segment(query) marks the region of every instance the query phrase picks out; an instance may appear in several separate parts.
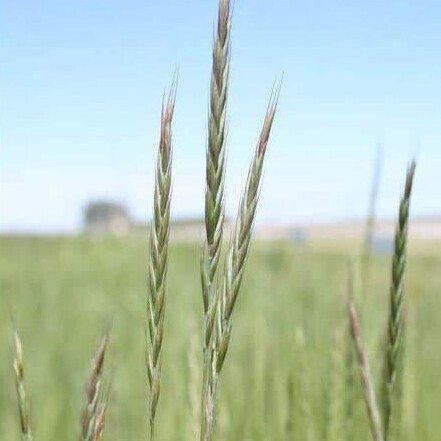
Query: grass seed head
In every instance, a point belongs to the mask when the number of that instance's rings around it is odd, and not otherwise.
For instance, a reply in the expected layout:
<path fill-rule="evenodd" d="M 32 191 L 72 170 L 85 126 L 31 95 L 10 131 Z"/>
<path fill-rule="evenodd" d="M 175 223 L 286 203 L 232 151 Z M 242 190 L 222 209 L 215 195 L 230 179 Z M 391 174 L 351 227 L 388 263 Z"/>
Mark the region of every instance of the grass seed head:
<path fill-rule="evenodd" d="M 382 407 L 386 441 L 389 437 L 391 419 L 394 395 L 396 387 L 397 377 L 400 368 L 403 345 L 404 319 L 404 287 L 406 266 L 410 203 L 413 185 L 414 176 L 416 164 L 413 160 L 407 170 L 403 195 L 400 202 L 394 245 L 394 253 L 392 262 L 390 296 L 390 306 L 386 347 L 385 354 L 383 387 L 382 394 Z"/>
<path fill-rule="evenodd" d="M 362 336 L 360 323 L 354 302 L 350 299 L 348 307 L 348 311 L 351 331 L 359 366 L 362 389 L 368 415 L 373 441 L 384 441 L 383 430 L 380 412 L 376 396 L 374 383 L 369 363 Z"/>
<path fill-rule="evenodd" d="M 81 422 L 81 441 L 95 441 L 96 425 L 102 409 L 102 386 L 104 362 L 109 338 L 108 332 L 106 332 L 99 343 L 91 363 L 89 374 L 86 385 L 86 402 L 82 413 Z M 104 428 L 104 420 L 102 415 L 102 425 Z"/>
<path fill-rule="evenodd" d="M 21 434 L 23 441 L 32 441 L 33 439 L 31 428 L 30 413 L 30 405 L 25 383 L 23 347 L 18 333 L 15 328 L 13 331 L 13 337 L 14 357 L 13 364 L 15 383 L 16 393 L 17 395 Z"/>
<path fill-rule="evenodd" d="M 172 171 L 172 123 L 175 105 L 176 87 L 174 81 L 167 99 L 163 103 L 161 114 L 161 126 L 156 169 L 153 216 L 150 235 L 149 289 L 147 295 L 147 372 L 150 391 L 149 404 L 149 418 L 151 435 L 153 439 L 154 424 L 160 393 L 161 371 L 161 353 L 164 331 L 164 323 L 166 299 L 166 279 L 168 259 L 168 247 L 170 227 L 170 211 Z"/>

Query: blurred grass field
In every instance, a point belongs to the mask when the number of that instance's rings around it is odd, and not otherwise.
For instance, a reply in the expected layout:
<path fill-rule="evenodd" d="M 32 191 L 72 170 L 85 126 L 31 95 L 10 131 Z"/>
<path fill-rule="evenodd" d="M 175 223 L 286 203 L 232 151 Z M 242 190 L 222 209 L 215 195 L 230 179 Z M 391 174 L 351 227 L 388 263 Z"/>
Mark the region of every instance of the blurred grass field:
<path fill-rule="evenodd" d="M 12 369 L 10 314 L 12 304 L 24 346 L 27 385 L 31 396 L 34 431 L 38 440 L 78 439 L 79 417 L 90 358 L 108 319 L 114 320 L 106 372 L 112 383 L 110 410 L 105 436 L 107 441 L 147 439 L 147 415 L 144 330 L 145 298 L 147 279 L 147 240 L 131 236 L 124 238 L 0 238 L 0 439 L 18 439 L 19 435 Z M 369 440 L 370 435 L 356 376 L 355 391 L 351 387 L 351 373 L 347 366 L 348 341 L 345 309 L 348 257 L 356 255 L 357 246 L 350 243 L 297 247 L 289 243 L 256 242 L 253 246 L 234 320 L 232 344 L 221 379 L 216 440 Z M 199 426 L 198 413 L 201 378 L 202 312 L 199 268 L 200 244 L 171 244 L 163 364 L 163 386 L 158 413 L 157 440 L 194 439 Z M 439 441 L 441 398 L 441 321 L 441 248 L 436 244 L 416 244 L 411 241 L 407 277 L 407 327 L 403 414 L 404 440 Z M 375 372 L 381 367 L 380 351 L 387 317 L 390 258 L 374 257 L 363 294 L 357 293 L 371 362 Z M 358 277 L 355 285 L 363 285 Z"/>

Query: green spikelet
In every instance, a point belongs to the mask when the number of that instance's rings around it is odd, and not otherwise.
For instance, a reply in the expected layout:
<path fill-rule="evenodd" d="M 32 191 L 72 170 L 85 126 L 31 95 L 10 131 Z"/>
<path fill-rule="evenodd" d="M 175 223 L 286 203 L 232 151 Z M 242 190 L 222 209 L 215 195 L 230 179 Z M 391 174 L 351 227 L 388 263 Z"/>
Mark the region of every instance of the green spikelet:
<path fill-rule="evenodd" d="M 102 382 L 104 362 L 108 340 L 107 332 L 102 338 L 97 348 L 94 356 L 92 360 L 89 374 L 86 386 L 86 401 L 81 418 L 81 432 L 80 441 L 94 441 L 101 438 L 103 430 L 106 407 L 106 401 L 103 397 Z"/>
<path fill-rule="evenodd" d="M 148 328 L 147 347 L 147 371 L 150 390 L 149 415 L 151 438 L 153 438 L 155 417 L 160 394 L 161 376 L 161 353 L 164 329 L 164 321 L 166 298 L 166 280 L 168 256 L 168 248 L 170 224 L 170 214 L 172 167 L 172 123 L 175 101 L 175 88 L 173 84 L 167 100 L 163 105 L 161 116 L 161 132 L 157 158 L 153 216 L 151 225 L 150 242 L 149 289 L 147 297 L 147 324 Z"/>
<path fill-rule="evenodd" d="M 349 299 L 348 313 L 352 337 L 357 356 L 363 395 L 366 406 L 373 441 L 384 441 L 383 430 L 381 422 L 381 415 L 375 391 L 374 383 L 369 363 L 362 336 L 360 323 L 355 305 L 353 299 Z"/>
<path fill-rule="evenodd" d="M 225 158 L 226 144 L 226 116 L 229 74 L 231 17 L 229 0 L 221 0 L 219 5 L 217 31 L 213 45 L 213 59 L 210 89 L 210 109 L 208 127 L 208 141 L 206 155 L 206 181 L 205 204 L 205 241 L 201 261 L 201 279 L 205 320 L 204 321 L 204 352 L 208 351 L 213 332 L 214 322 L 214 316 L 216 312 L 216 302 L 214 294 L 214 283 L 219 262 L 223 235 L 224 215 Z"/>
<path fill-rule="evenodd" d="M 234 230 L 230 245 L 225 268 L 224 281 L 220 298 L 220 311 L 218 323 L 219 328 L 217 336 L 216 349 L 217 354 L 216 361 L 216 372 L 220 374 L 229 345 L 231 335 L 232 317 L 241 284 L 250 245 L 259 193 L 261 179 L 265 155 L 277 106 L 277 94 L 271 101 L 266 114 L 253 161 L 249 170 L 247 181 L 241 200 Z"/>
<path fill-rule="evenodd" d="M 394 394 L 399 392 L 400 389 L 398 377 L 402 366 L 402 356 L 404 340 L 404 315 L 403 307 L 404 287 L 406 264 L 408 227 L 409 225 L 409 212 L 411 195 L 416 164 L 413 160 L 407 171 L 404 193 L 400 202 L 398 220 L 395 236 L 393 261 L 392 262 L 390 297 L 390 306 L 387 339 L 385 354 L 384 375 L 382 397 L 382 408 L 385 438 L 385 441 L 389 441 L 394 398 Z"/>
<path fill-rule="evenodd" d="M 257 206 L 264 159 L 275 114 L 278 94 L 272 97 L 268 107 L 253 160 L 249 170 L 246 186 L 242 196 L 225 266 L 224 277 L 222 285 L 216 287 L 215 304 L 214 336 L 208 355 L 204 360 L 205 364 L 204 373 L 204 387 L 202 403 L 203 420 L 202 422 L 201 441 L 210 441 L 214 430 L 215 402 L 218 380 L 229 346 L 231 335 L 233 312 L 241 283 L 249 250 Z"/>
<path fill-rule="evenodd" d="M 203 384 L 201 398 L 201 426 L 200 437 L 201 441 L 209 440 L 212 434 L 214 423 L 214 404 L 213 400 L 215 383 L 213 376 L 212 353 L 212 345 L 216 316 L 218 308 L 218 298 L 215 288 L 215 282 L 221 251 L 224 221 L 224 197 L 226 134 L 226 120 L 229 74 L 231 17 L 230 0 L 220 0 L 218 14 L 217 29 L 213 45 L 211 81 L 210 86 L 210 106 L 208 128 L 208 141 L 206 155 L 205 225 L 205 239 L 201 259 L 201 280 L 204 315 L 203 366 Z"/>
<path fill-rule="evenodd" d="M 24 379 L 24 364 L 23 349 L 21 341 L 17 331 L 14 328 L 13 335 L 14 358 L 13 365 L 16 391 L 18 402 L 18 406 L 20 422 L 20 430 L 23 441 L 33 441 L 32 430 L 31 432 L 30 409 L 29 400 Z"/>

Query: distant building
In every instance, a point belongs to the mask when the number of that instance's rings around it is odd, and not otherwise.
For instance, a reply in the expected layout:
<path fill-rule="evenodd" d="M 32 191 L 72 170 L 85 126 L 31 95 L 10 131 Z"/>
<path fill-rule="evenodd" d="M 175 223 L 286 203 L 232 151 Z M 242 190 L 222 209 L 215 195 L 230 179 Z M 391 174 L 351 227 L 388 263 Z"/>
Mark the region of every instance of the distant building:
<path fill-rule="evenodd" d="M 84 228 L 87 233 L 94 234 L 103 234 L 124 235 L 128 233 L 132 225 L 132 222 L 129 214 L 126 208 L 122 204 L 106 201 L 93 201 L 87 205 L 84 211 Z"/>

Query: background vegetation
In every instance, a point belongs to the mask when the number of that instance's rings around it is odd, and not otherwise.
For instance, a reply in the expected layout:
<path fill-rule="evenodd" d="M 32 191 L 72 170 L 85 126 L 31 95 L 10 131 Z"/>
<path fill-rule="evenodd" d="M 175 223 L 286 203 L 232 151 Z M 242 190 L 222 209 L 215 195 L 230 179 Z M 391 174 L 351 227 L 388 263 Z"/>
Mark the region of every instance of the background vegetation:
<path fill-rule="evenodd" d="M 78 439 L 79 419 L 90 358 L 110 317 L 114 320 L 106 368 L 106 378 L 113 380 L 105 439 L 109 441 L 145 439 L 148 433 L 144 327 L 147 281 L 147 239 L 129 236 L 125 238 L 1 238 L 0 244 L 0 431 L 3 439 L 19 439 L 12 366 L 10 308 L 13 303 L 24 347 L 27 384 L 31 398 L 34 431 L 37 439 Z M 235 329 L 229 351 L 229 360 L 221 374 L 216 440 L 369 440 L 370 434 L 357 374 L 348 356 L 352 344 L 349 339 L 346 310 L 348 260 L 360 247 L 358 243 L 326 243 L 299 247 L 289 243 L 257 242 L 253 245 L 234 321 Z M 163 352 L 162 391 L 157 414 L 157 440 L 198 439 L 202 358 L 202 302 L 200 294 L 200 245 L 172 243 L 169 256 L 168 299 Z M 441 425 L 438 417 L 441 406 L 441 352 L 439 347 L 441 298 L 441 251 L 438 245 L 411 242 L 406 283 L 408 317 L 404 379 L 404 440 L 438 441 Z M 369 358 L 376 375 L 381 368 L 381 354 L 387 318 L 390 277 L 390 257 L 377 256 L 372 259 L 364 292 L 357 258 L 355 286 Z"/>

